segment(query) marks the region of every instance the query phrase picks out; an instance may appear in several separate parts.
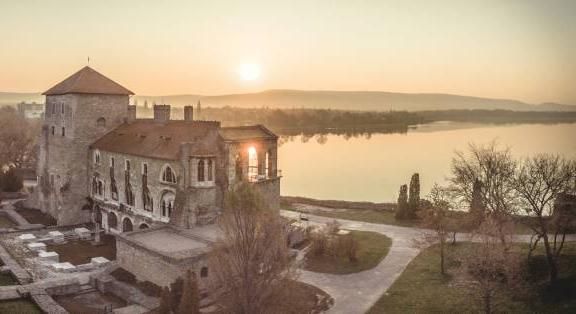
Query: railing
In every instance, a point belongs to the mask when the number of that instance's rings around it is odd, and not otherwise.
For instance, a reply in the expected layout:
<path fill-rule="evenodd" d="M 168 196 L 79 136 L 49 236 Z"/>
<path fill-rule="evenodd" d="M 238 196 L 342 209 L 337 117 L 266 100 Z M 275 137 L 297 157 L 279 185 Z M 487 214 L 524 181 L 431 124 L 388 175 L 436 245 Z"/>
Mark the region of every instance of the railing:
<path fill-rule="evenodd" d="M 270 173 L 266 174 L 261 174 L 249 175 L 248 177 L 248 181 L 251 182 L 259 182 L 274 179 L 280 177 L 282 177 L 282 170 L 278 170 L 277 169 L 275 177 L 274 175 L 270 175 Z"/>

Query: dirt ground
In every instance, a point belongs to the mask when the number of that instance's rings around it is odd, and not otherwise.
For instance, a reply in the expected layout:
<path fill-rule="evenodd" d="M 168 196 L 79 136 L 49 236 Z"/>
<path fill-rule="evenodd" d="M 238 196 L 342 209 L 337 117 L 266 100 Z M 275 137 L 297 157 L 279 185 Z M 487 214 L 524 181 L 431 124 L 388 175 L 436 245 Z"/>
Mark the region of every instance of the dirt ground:
<path fill-rule="evenodd" d="M 60 262 L 69 262 L 75 265 L 89 263 L 92 257 L 97 257 L 101 256 L 111 260 L 116 260 L 116 241 L 114 236 L 110 235 L 103 235 L 101 238 L 103 245 L 97 246 L 92 245 L 90 241 L 79 240 L 70 242 L 63 244 L 47 244 L 47 251 L 53 251 L 59 253 Z"/>

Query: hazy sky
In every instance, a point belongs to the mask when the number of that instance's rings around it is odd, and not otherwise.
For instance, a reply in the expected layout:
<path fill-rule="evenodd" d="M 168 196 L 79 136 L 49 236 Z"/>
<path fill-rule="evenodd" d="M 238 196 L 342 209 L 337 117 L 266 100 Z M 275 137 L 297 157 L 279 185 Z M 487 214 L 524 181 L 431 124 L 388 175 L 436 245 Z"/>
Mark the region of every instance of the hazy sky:
<path fill-rule="evenodd" d="M 91 66 L 139 94 L 152 95 L 193 93 L 210 94 L 245 92 L 276 88 L 305 89 L 370 90 L 448 93 L 517 99 L 530 102 L 552 101 L 576 104 L 576 1 L 497 0 L 489 1 L 355 1 L 351 0 L 337 1 L 164 1 L 0 0 L 0 91 L 43 91 L 85 65 L 87 56 L 91 58 Z M 242 81 L 237 74 L 238 67 L 246 62 L 261 66 L 261 77 L 254 81 Z"/>

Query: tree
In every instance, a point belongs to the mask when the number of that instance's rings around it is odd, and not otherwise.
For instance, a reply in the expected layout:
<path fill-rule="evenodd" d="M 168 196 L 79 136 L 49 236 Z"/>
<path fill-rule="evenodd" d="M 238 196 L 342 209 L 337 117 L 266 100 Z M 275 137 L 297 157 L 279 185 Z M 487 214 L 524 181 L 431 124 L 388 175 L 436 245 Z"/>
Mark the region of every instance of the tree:
<path fill-rule="evenodd" d="M 408 203 L 407 186 L 403 184 L 400 188 L 400 190 L 397 204 L 397 208 L 395 216 L 396 219 L 399 220 L 407 219 L 408 217 Z"/>
<path fill-rule="evenodd" d="M 164 287 L 160 296 L 160 305 L 157 311 L 160 314 L 168 314 L 172 312 L 172 303 L 170 291 L 168 287 Z"/>
<path fill-rule="evenodd" d="M 473 195 L 476 199 L 475 202 L 482 204 L 489 216 L 503 229 L 500 237 L 501 241 L 506 241 L 504 226 L 510 223 L 511 217 L 516 211 L 516 193 L 512 183 L 516 169 L 516 161 L 512 158 L 510 148 L 500 149 L 495 141 L 486 145 L 469 144 L 468 154 L 458 151 L 452 161 L 452 177 L 450 181 L 452 185 L 452 190 L 462 203 L 472 205 Z M 475 184 L 477 190 L 473 194 Z"/>
<path fill-rule="evenodd" d="M 25 166 L 33 165 L 36 157 L 36 137 L 39 132 L 39 123 L 27 120 L 12 107 L 5 106 L 0 108 L 0 168 L 7 166 L 11 166 L 19 168 Z"/>
<path fill-rule="evenodd" d="M 550 284 L 554 284 L 558 276 L 557 260 L 562 249 L 567 228 L 561 228 L 558 223 L 563 220 L 550 219 L 554 214 L 554 203 L 561 193 L 569 192 L 576 177 L 576 162 L 565 159 L 557 155 L 540 154 L 523 161 L 514 177 L 513 184 L 521 202 L 521 206 L 525 213 L 536 218 L 527 221 L 534 234 L 530 246 L 530 252 L 535 249 L 539 241 L 543 241 L 549 272 Z M 562 235 L 558 244 L 558 235 Z M 552 241 L 549 235 L 552 231 Z"/>
<path fill-rule="evenodd" d="M 463 256 L 461 261 L 464 268 L 463 276 L 475 283 L 475 288 L 480 294 L 483 304 L 484 312 L 488 314 L 493 312 L 494 303 L 493 302 L 494 293 L 499 286 L 518 293 L 523 288 L 521 259 L 518 253 L 509 250 L 505 243 L 509 243 L 509 241 L 500 241 L 503 230 L 506 237 L 511 237 L 514 230 L 509 224 L 504 230 L 501 224 L 491 216 L 486 220 L 482 224 L 474 235 L 477 243 L 473 243 L 467 252 Z"/>
<path fill-rule="evenodd" d="M 423 228 L 432 229 L 432 233 L 425 231 L 421 240 L 417 245 L 426 246 L 439 242 L 440 270 L 441 274 L 446 274 L 445 259 L 445 247 L 447 238 L 450 231 L 451 223 L 448 213 L 453 207 L 453 205 L 449 196 L 448 190 L 435 184 L 429 194 L 430 207 L 422 208 L 419 214 L 421 219 L 421 224 Z"/>
<path fill-rule="evenodd" d="M 196 314 L 200 313 L 200 298 L 198 284 L 194 274 L 188 269 L 183 284 L 182 293 L 179 304 L 178 309 L 178 314 Z"/>
<path fill-rule="evenodd" d="M 16 192 L 20 191 L 23 187 L 23 179 L 17 175 L 14 167 L 9 167 L 7 171 L 2 173 L 0 169 L 0 187 L 2 191 L 9 192 Z"/>
<path fill-rule="evenodd" d="M 417 212 L 420 206 L 420 182 L 418 173 L 414 173 L 411 178 L 409 188 L 408 211 L 408 217 L 414 219 L 412 218 L 416 218 Z"/>
<path fill-rule="evenodd" d="M 280 296 L 284 284 L 290 279 L 294 277 L 293 260 L 290 256 L 286 238 L 286 228 L 277 211 L 269 210 L 263 203 L 259 195 L 249 183 L 242 182 L 226 197 L 224 214 L 219 218 L 219 224 L 221 235 L 209 257 L 209 263 L 214 270 L 211 277 L 211 288 L 216 295 L 222 295 L 221 302 L 230 311 L 238 313 L 265 313 L 268 306 L 281 301 L 274 299 Z"/>

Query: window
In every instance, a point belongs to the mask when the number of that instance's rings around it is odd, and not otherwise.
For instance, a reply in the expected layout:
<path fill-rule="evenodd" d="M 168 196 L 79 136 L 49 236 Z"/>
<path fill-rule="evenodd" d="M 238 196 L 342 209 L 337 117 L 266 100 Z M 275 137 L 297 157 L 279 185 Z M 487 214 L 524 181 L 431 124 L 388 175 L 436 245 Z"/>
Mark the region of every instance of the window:
<path fill-rule="evenodd" d="M 207 180 L 209 181 L 213 181 L 213 160 L 211 159 L 209 159 L 207 163 Z"/>
<path fill-rule="evenodd" d="M 172 183 L 176 183 L 176 177 L 174 172 L 170 166 L 166 166 L 166 167 L 163 173 L 162 174 L 162 181 Z"/>
<path fill-rule="evenodd" d="M 145 188 L 143 192 L 143 204 L 144 210 L 151 212 L 152 212 L 153 208 L 153 200 L 147 188 Z"/>
<path fill-rule="evenodd" d="M 204 160 L 201 159 L 198 163 L 197 170 L 197 180 L 198 182 L 202 182 L 205 181 L 204 161 Z"/>
<path fill-rule="evenodd" d="M 52 109 L 52 113 L 53 115 L 56 114 L 56 105 L 58 104 L 52 104 L 51 109 Z"/>
<path fill-rule="evenodd" d="M 106 125 L 106 119 L 102 117 L 101 117 L 99 118 L 98 118 L 96 122 L 96 126 L 101 127 L 105 127 Z"/>
<path fill-rule="evenodd" d="M 65 108 L 64 104 L 61 104 L 61 113 L 63 116 L 65 112 Z"/>
<path fill-rule="evenodd" d="M 129 173 L 130 169 L 130 165 L 131 167 L 130 162 L 130 160 L 125 160 L 125 171 L 128 171 Z"/>
<path fill-rule="evenodd" d="M 208 267 L 202 267 L 201 270 L 200 274 L 201 278 L 204 278 L 208 276 Z"/>
<path fill-rule="evenodd" d="M 110 167 L 113 168 L 115 167 L 115 161 L 114 157 L 111 157 L 110 160 Z"/>
<path fill-rule="evenodd" d="M 255 146 L 254 148 L 253 146 L 248 148 L 248 176 L 251 181 L 256 179 L 258 175 L 258 156 Z"/>
<path fill-rule="evenodd" d="M 65 127 L 62 127 L 61 131 L 61 135 L 64 136 L 65 136 Z"/>
<path fill-rule="evenodd" d="M 147 163 L 143 163 L 142 166 L 142 173 L 143 175 L 147 175 L 148 174 L 148 170 Z"/>
<path fill-rule="evenodd" d="M 100 165 L 100 164 L 101 159 L 100 152 L 96 150 L 95 152 L 94 150 L 94 162 L 96 165 Z"/>
<path fill-rule="evenodd" d="M 134 206 L 134 193 L 133 193 L 131 185 L 128 182 L 126 185 L 125 198 L 126 196 L 126 204 L 131 205 L 129 206 Z"/>
<path fill-rule="evenodd" d="M 118 191 L 115 180 L 112 177 L 111 184 L 111 198 L 116 201 L 118 201 Z"/>
<path fill-rule="evenodd" d="M 55 135 L 55 126 L 52 126 L 51 129 L 51 134 L 54 135 Z"/>
<path fill-rule="evenodd" d="M 164 217 L 170 217 L 174 204 L 175 195 L 171 192 L 165 192 L 162 196 L 160 207 L 161 207 L 161 215 Z"/>

